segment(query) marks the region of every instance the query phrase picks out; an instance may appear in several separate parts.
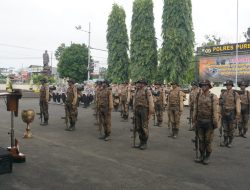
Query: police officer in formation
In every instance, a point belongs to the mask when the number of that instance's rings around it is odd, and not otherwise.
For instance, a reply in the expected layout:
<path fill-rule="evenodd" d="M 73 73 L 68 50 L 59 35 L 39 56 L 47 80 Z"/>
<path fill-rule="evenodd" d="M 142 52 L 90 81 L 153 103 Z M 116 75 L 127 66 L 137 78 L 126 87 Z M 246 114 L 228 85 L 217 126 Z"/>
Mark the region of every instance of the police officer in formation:
<path fill-rule="evenodd" d="M 239 96 L 240 94 L 241 106 L 241 118 L 238 127 L 239 132 L 238 136 L 245 138 L 246 138 L 246 133 L 248 129 L 249 112 L 250 106 L 250 102 L 249 91 L 246 90 L 246 87 L 248 87 L 248 83 L 245 81 L 241 81 L 239 84 L 240 89 Z"/>
<path fill-rule="evenodd" d="M 141 79 L 136 82 L 136 91 L 134 97 L 134 106 L 133 104 L 134 110 L 134 115 L 135 129 L 137 133 L 138 131 L 140 143 L 136 148 L 141 148 L 139 149 L 143 150 L 147 148 L 147 143 L 149 135 L 148 125 L 150 117 L 154 112 L 154 108 L 153 99 L 151 91 L 147 89 L 147 82 L 145 79 Z"/>
<path fill-rule="evenodd" d="M 156 125 L 160 127 L 162 127 L 163 119 L 163 113 L 164 107 L 166 104 L 166 98 L 164 90 L 161 86 L 162 84 L 159 82 L 155 82 L 154 84 L 155 88 L 153 92 L 153 96 L 155 111 L 155 113 L 157 121 Z"/>
<path fill-rule="evenodd" d="M 66 93 L 67 95 L 65 105 L 65 111 L 66 117 L 68 117 L 70 122 L 70 126 L 65 130 L 70 131 L 71 131 L 75 130 L 75 126 L 77 117 L 77 98 L 78 98 L 77 94 L 77 90 L 74 84 L 75 84 L 75 80 L 74 79 L 70 79 L 66 82 L 68 82 L 68 88 Z"/>
<path fill-rule="evenodd" d="M 244 81 L 239 82 L 240 91 L 233 90 L 233 81 L 229 80 L 225 82 L 226 90 L 221 91 L 220 99 L 214 94 L 209 91 L 212 87 L 210 80 L 203 80 L 198 83 L 193 81 L 189 100 L 190 104 L 190 111 L 198 140 L 200 156 L 194 161 L 208 164 L 212 151 L 212 143 L 214 135 L 214 130 L 220 125 L 220 119 L 223 129 L 224 139 L 223 146 L 232 147 L 235 126 L 238 126 L 239 136 L 246 138 L 247 126 L 249 118 L 250 101 L 249 92 L 245 89 L 249 85 Z M 156 112 L 158 126 L 161 126 L 163 119 L 163 107 L 166 103 L 165 91 L 161 88 L 161 83 L 155 82 L 155 90 L 151 92 L 147 87 L 147 80 L 141 79 L 136 82 L 136 86 L 133 98 L 135 132 L 139 134 L 140 143 L 136 147 L 142 150 L 146 149 L 149 136 L 149 131 L 148 127 L 150 116 Z M 111 140 L 111 114 L 113 107 L 112 89 L 109 88 L 109 82 L 106 80 L 102 81 L 98 81 L 95 93 L 96 110 L 97 120 L 100 128 L 104 128 L 104 135 L 100 137 L 106 141 Z M 172 130 L 171 137 L 176 138 L 178 134 L 180 125 L 180 118 L 183 111 L 185 95 L 181 90 L 177 82 L 171 82 L 172 88 L 169 92 L 167 100 L 167 109 L 170 119 Z M 68 79 L 67 97 L 65 103 L 65 112 L 70 121 L 70 125 L 66 130 L 71 131 L 75 130 L 76 117 L 77 113 L 77 90 L 74 79 Z M 47 79 L 41 79 L 40 98 L 40 105 L 41 113 L 44 118 L 42 125 L 48 125 L 49 116 L 48 111 L 49 89 L 47 83 Z M 128 88 L 128 83 L 123 83 L 123 87 L 120 94 L 120 99 L 123 104 L 122 108 L 124 119 L 128 118 L 128 103 L 131 98 L 130 93 L 131 89 Z"/>
<path fill-rule="evenodd" d="M 99 138 L 104 140 L 107 141 L 111 140 L 111 113 L 113 109 L 113 104 L 112 91 L 109 87 L 109 83 L 106 79 L 105 81 L 102 81 L 102 84 L 97 97 L 98 107 L 99 123 L 100 127 L 104 129 L 104 135 Z"/>
<path fill-rule="evenodd" d="M 198 135 L 198 141 L 199 145 L 200 157 L 195 160 L 195 161 L 200 162 L 204 164 L 208 164 L 209 163 L 209 159 L 212 152 L 212 146 L 211 144 L 213 140 L 214 134 L 214 129 L 218 128 L 219 118 L 219 104 L 218 97 L 214 94 L 209 91 L 212 87 L 212 86 L 209 80 L 204 80 L 199 83 L 199 86 L 201 89 L 200 93 L 199 91 L 193 102 L 194 106 L 194 112 L 193 116 L 194 126 L 196 129 L 198 133 L 195 135 Z"/>
<path fill-rule="evenodd" d="M 180 118 L 183 111 L 184 105 L 185 96 L 186 96 L 184 92 L 182 92 L 177 82 L 171 82 L 172 88 L 169 93 L 168 98 L 167 109 L 170 119 L 170 121 L 172 129 L 172 133 L 169 137 L 177 138 L 179 132 L 180 124 Z"/>
<path fill-rule="evenodd" d="M 128 83 L 126 80 L 124 83 L 123 81 L 120 92 L 120 96 L 121 112 L 121 117 L 125 120 L 127 120 L 129 115 L 129 108 L 130 94 L 130 90 L 128 84 Z"/>
<path fill-rule="evenodd" d="M 49 116 L 48 109 L 49 93 L 49 88 L 47 84 L 47 79 L 45 78 L 43 78 L 39 81 L 41 82 L 40 93 L 39 106 L 40 104 L 40 113 L 41 121 L 43 120 L 40 125 L 48 125 Z"/>
<path fill-rule="evenodd" d="M 190 113 L 189 115 L 190 119 L 193 117 L 194 103 L 196 99 L 196 97 L 198 94 L 200 90 L 198 82 L 194 81 L 191 83 L 192 88 L 191 86 L 191 91 L 189 95 L 189 103 Z M 189 131 L 190 130 L 194 130 L 193 127 L 190 127 Z"/>
<path fill-rule="evenodd" d="M 235 125 L 238 125 L 238 122 L 240 118 L 241 108 L 240 97 L 238 93 L 232 89 L 234 85 L 232 80 L 229 80 L 223 85 L 226 86 L 226 90 L 221 92 L 220 99 L 221 119 L 222 124 L 223 128 L 224 138 L 223 146 L 225 146 L 230 148 L 232 145 L 234 134 Z"/>

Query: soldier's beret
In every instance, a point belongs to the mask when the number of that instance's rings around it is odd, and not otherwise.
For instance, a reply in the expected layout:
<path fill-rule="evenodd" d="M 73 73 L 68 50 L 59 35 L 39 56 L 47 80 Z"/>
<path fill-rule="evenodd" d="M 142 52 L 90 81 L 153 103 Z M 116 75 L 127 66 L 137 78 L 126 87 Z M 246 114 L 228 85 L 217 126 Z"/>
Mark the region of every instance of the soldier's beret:
<path fill-rule="evenodd" d="M 242 81 L 238 82 L 238 85 L 239 87 L 242 86 L 248 87 L 248 82 L 246 81 Z"/>
<path fill-rule="evenodd" d="M 74 79 L 70 79 L 66 81 L 73 84 L 75 84 L 75 80 Z"/>
<path fill-rule="evenodd" d="M 234 86 L 234 84 L 232 80 L 228 80 L 222 85 L 225 86 L 229 85 Z"/>
<path fill-rule="evenodd" d="M 211 90 L 212 87 L 211 82 L 208 80 L 203 80 L 199 82 L 199 87 L 202 87 L 204 85 L 208 85 Z"/>

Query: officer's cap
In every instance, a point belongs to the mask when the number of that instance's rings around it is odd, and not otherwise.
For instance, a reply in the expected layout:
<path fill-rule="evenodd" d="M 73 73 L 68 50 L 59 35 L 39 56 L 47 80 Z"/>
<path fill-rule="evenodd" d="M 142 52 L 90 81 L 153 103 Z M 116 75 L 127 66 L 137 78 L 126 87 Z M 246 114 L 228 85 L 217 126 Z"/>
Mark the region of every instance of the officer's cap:
<path fill-rule="evenodd" d="M 66 81 L 69 83 L 75 84 L 75 80 L 74 79 L 70 79 Z"/>
<path fill-rule="evenodd" d="M 128 84 L 128 81 L 124 81 L 120 84 Z"/>
<path fill-rule="evenodd" d="M 109 85 L 110 84 L 108 80 L 104 80 L 103 82 L 102 80 L 102 84 L 106 84 L 108 87 Z"/>
<path fill-rule="evenodd" d="M 228 86 L 229 85 L 234 86 L 233 81 L 232 80 L 228 80 L 222 85 L 224 86 Z"/>
<path fill-rule="evenodd" d="M 238 84 L 239 87 L 242 86 L 248 87 L 248 82 L 246 81 L 240 81 Z"/>
<path fill-rule="evenodd" d="M 158 81 L 154 82 L 154 85 L 162 85 L 162 83 Z"/>
<path fill-rule="evenodd" d="M 148 84 L 146 79 L 140 79 L 135 83 L 139 83 L 147 85 Z"/>
<path fill-rule="evenodd" d="M 212 87 L 211 82 L 208 80 L 203 80 L 199 82 L 199 87 L 202 87 L 204 85 L 208 85 L 211 90 Z"/>
<path fill-rule="evenodd" d="M 42 78 L 41 80 L 40 78 L 40 82 L 48 83 L 46 82 L 48 82 L 46 78 Z"/>
<path fill-rule="evenodd" d="M 197 86 L 198 87 L 199 86 L 198 82 L 194 81 L 190 84 L 193 86 Z"/>
<path fill-rule="evenodd" d="M 174 81 L 169 84 L 173 85 L 177 85 L 178 86 L 179 85 L 177 81 Z"/>

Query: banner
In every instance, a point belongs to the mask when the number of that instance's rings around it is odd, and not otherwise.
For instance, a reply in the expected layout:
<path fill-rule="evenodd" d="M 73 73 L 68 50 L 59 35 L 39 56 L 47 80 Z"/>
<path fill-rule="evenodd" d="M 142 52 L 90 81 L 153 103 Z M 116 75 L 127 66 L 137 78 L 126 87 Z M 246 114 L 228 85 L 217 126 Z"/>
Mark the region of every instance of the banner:
<path fill-rule="evenodd" d="M 235 81 L 236 75 L 236 68 L 237 70 L 237 80 L 239 81 L 243 80 L 247 80 L 250 81 L 250 54 L 245 54 L 247 55 L 238 55 L 238 60 L 236 60 L 236 56 L 235 55 L 229 56 L 223 55 L 225 56 L 209 57 L 200 57 L 199 62 L 199 76 L 200 80 L 208 79 L 209 80 L 215 82 L 224 82 L 227 80 L 231 80 Z"/>

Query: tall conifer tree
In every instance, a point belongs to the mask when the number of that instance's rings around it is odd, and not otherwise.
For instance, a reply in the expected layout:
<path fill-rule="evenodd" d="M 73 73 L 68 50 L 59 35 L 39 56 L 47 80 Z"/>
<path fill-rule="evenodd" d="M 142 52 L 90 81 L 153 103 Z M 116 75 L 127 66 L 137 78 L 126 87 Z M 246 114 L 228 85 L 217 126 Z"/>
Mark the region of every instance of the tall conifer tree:
<path fill-rule="evenodd" d="M 160 62 L 160 69 L 162 73 L 162 77 L 168 81 L 173 81 L 182 82 L 186 79 L 188 75 L 188 71 L 190 71 L 190 67 L 192 66 L 194 49 L 194 37 L 192 17 L 192 7 L 191 0 L 164 0 L 164 5 L 162 19 L 162 35 L 163 41 Z"/>
<path fill-rule="evenodd" d="M 154 21 L 153 8 L 153 4 L 152 0 L 135 0 L 133 4 L 133 12 L 131 25 L 131 29 L 130 38 L 131 36 L 130 57 L 131 62 L 130 69 L 131 79 L 134 81 L 140 78 L 145 78 L 153 82 L 157 67 L 157 47 L 155 35 Z"/>
<path fill-rule="evenodd" d="M 108 59 L 108 77 L 112 82 L 117 83 L 123 82 L 128 80 L 128 67 L 129 63 L 128 52 L 128 37 L 127 30 L 125 22 L 126 15 L 124 9 L 116 4 L 113 4 L 112 10 L 109 16 L 108 22 L 108 26 L 106 38 L 107 39 Z"/>

